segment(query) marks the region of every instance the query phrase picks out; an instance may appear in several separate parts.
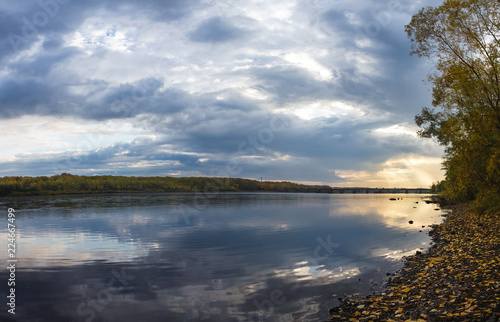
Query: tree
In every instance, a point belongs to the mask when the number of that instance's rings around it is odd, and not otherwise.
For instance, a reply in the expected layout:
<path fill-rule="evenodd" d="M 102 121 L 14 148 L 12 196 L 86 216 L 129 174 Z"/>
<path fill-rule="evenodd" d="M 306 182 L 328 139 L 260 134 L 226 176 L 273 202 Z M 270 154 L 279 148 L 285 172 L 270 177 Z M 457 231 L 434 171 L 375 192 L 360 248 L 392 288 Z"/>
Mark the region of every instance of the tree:
<path fill-rule="evenodd" d="M 423 108 L 421 113 L 415 117 L 416 124 L 421 127 L 419 134 L 423 138 L 435 137 L 445 148 L 445 158 L 444 167 L 446 171 L 445 194 L 452 199 L 460 201 L 476 200 L 476 205 L 499 204 L 500 182 L 500 2 L 496 0 L 446 0 L 441 6 L 422 8 L 406 27 L 406 31 L 412 42 L 412 53 L 435 61 L 436 72 L 428 77 L 433 86 L 433 98 L 432 105 L 438 110 L 431 108 Z"/>

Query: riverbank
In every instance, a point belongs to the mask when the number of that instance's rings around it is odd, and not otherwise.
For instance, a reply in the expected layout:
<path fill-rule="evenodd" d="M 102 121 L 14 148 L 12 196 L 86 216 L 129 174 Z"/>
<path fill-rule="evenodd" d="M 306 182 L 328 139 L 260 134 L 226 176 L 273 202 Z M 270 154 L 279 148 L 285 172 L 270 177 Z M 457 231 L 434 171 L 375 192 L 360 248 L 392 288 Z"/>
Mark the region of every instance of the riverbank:
<path fill-rule="evenodd" d="M 453 207 L 442 224 L 434 226 L 429 233 L 434 244 L 427 251 L 410 256 L 405 259 L 404 267 L 388 281 L 385 291 L 362 299 L 357 299 L 347 296 L 340 306 L 331 309 L 329 321 L 486 321 L 499 321 L 500 314 L 500 214 L 480 215 L 470 210 L 463 205 Z"/>
<path fill-rule="evenodd" d="M 274 192 L 297 193 L 422 193 L 428 194 L 430 189 L 424 188 L 372 188 L 332 187 L 325 185 L 307 185 L 285 181 L 267 181 L 239 178 L 217 177 L 137 177 L 115 176 L 81 176 L 64 173 L 60 175 L 48 177 L 43 176 L 39 177 L 0 177 L 0 197 L 72 194 L 128 193 L 140 192 L 158 193 L 171 192 L 191 192 L 196 193 L 219 192 Z"/>

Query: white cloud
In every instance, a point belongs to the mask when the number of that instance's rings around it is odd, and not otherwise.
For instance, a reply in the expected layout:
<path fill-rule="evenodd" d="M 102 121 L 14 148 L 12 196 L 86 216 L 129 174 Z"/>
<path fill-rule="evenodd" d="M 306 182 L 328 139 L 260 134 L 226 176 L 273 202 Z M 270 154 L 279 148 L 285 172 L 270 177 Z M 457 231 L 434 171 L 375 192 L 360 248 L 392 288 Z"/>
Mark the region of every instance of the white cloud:
<path fill-rule="evenodd" d="M 318 63 L 317 61 L 305 53 L 289 53 L 284 55 L 284 59 L 288 62 L 294 65 L 304 69 L 311 73 L 312 73 L 313 77 L 321 81 L 326 81 L 331 80 L 333 76 L 331 71 L 327 68 Z"/>
<path fill-rule="evenodd" d="M 417 137 L 417 133 L 418 127 L 414 126 L 409 126 L 407 122 L 402 124 L 395 124 L 387 127 L 375 129 L 373 132 L 376 134 L 383 136 L 405 135 L 414 136 L 412 137 Z"/>
<path fill-rule="evenodd" d="M 353 106 L 348 102 L 342 101 L 320 100 L 316 100 L 312 101 L 305 101 L 295 102 L 291 104 L 287 104 L 285 107 L 278 110 L 279 112 L 288 114 L 290 113 L 295 115 L 304 120 L 320 119 L 332 117 L 338 117 L 339 119 L 352 121 L 354 119 L 360 122 L 369 121 L 373 121 L 375 119 L 367 117 L 366 108 L 362 106 L 361 107 Z"/>
<path fill-rule="evenodd" d="M 148 134 L 147 129 L 136 127 L 131 123 L 125 120 L 111 120 L 104 123 L 99 123 L 72 118 L 61 118 L 50 116 L 24 116 L 19 118 L 1 121 L 0 128 L 5 139 L 0 142 L 0 157 L 8 158 L 12 159 L 17 155 L 28 153 L 43 153 L 71 151 L 91 151 L 118 142 L 132 141 L 138 137 Z M 12 131 L 15 127 L 16 131 Z"/>

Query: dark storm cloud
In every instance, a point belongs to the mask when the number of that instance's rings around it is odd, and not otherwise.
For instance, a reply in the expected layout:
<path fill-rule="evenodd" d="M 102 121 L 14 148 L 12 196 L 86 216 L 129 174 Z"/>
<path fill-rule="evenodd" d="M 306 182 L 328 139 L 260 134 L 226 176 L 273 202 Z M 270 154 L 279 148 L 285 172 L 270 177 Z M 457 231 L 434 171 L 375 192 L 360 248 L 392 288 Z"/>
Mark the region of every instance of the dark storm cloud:
<path fill-rule="evenodd" d="M 413 4 L 407 1 L 391 1 L 387 2 L 378 2 L 368 6 L 361 6 L 355 10 L 346 7 L 344 10 L 332 9 L 323 14 L 320 21 L 327 25 L 326 29 L 332 31 L 336 37 L 341 37 L 343 41 L 343 47 L 376 60 L 376 68 L 382 76 L 372 77 L 367 78 L 362 76 L 359 70 L 349 65 L 340 73 L 345 77 L 341 78 L 342 88 L 345 93 L 350 93 L 353 97 L 367 98 L 377 103 L 377 107 L 398 114 L 415 113 L 420 107 L 418 102 L 429 95 L 423 86 L 415 86 L 409 79 L 425 80 L 429 70 L 424 61 L 409 55 L 411 49 L 403 25 L 409 22 L 404 14 L 410 14 L 419 8 L 420 4 Z"/>
<path fill-rule="evenodd" d="M 316 126 L 300 127 L 292 126 L 279 133 L 275 134 L 273 141 L 263 146 L 266 150 L 283 155 L 289 155 L 295 157 L 288 161 L 283 163 L 298 169 L 305 163 L 315 163 L 317 166 L 304 168 L 317 170 L 340 169 L 349 168 L 358 170 L 371 168 L 375 165 L 401 153 L 419 153 L 418 143 L 415 138 L 403 136 L 384 139 L 373 137 L 367 129 L 374 129 L 390 125 L 389 121 L 380 121 L 369 124 L 335 123 L 321 127 Z"/>
<path fill-rule="evenodd" d="M 61 45 L 60 40 L 53 40 L 45 41 L 42 46 L 47 49 L 47 53 L 40 55 L 34 60 L 30 62 L 16 63 L 11 64 L 10 67 L 14 71 L 20 76 L 24 78 L 43 78 L 47 76 L 47 74 L 59 64 L 79 53 L 79 51 L 72 48 L 63 48 L 58 51 L 53 49 L 59 49 Z"/>
<path fill-rule="evenodd" d="M 284 103 L 294 101 L 298 99 L 309 98 L 314 97 L 318 99 L 324 98 L 327 90 L 327 85 L 324 83 L 316 80 L 303 70 L 295 67 L 286 67 L 280 66 L 269 69 L 261 69 L 255 71 L 254 75 L 260 78 L 262 82 L 262 87 L 268 91 L 274 93 L 278 96 L 280 103 Z"/>
<path fill-rule="evenodd" d="M 10 118 L 30 114 L 34 115 L 75 116 L 91 120 L 104 120 L 122 118 L 130 118 L 142 113 L 149 113 L 163 115 L 173 114 L 182 110 L 191 108 L 196 102 L 190 95 L 181 90 L 173 88 L 158 92 L 163 83 L 158 80 L 149 78 L 141 80 L 133 84 L 125 83 L 111 88 L 106 82 L 90 82 L 82 84 L 69 84 L 82 86 L 93 85 L 97 89 L 90 95 L 79 95 L 69 93 L 67 87 L 60 84 L 51 84 L 31 77 L 23 80 L 11 79 L 0 83 L 0 116 Z M 42 76 L 47 73 L 51 63 L 57 63 L 57 57 L 45 57 L 41 56 L 36 62 L 47 61 L 47 64 L 39 63 L 26 64 L 19 66 L 18 70 L 27 76 Z"/>
<path fill-rule="evenodd" d="M 349 38 L 353 41 L 352 35 L 355 31 L 354 26 L 351 24 L 349 22 L 345 12 L 334 9 L 330 9 L 322 15 L 320 20 L 326 23 L 332 30 L 337 32 L 336 35 L 338 37 L 344 37 Z"/>
<path fill-rule="evenodd" d="M 42 35 L 50 35 L 69 32 L 74 30 L 86 19 L 102 8 L 123 15 L 142 13 L 148 14 L 153 20 L 168 21 L 178 19 L 190 13 L 193 6 L 198 4 L 193 0 L 146 0 L 138 2 L 131 0 L 111 0 L 107 1 L 91 0 L 86 1 L 66 0 L 28 0 L 21 3 L 11 3 L 0 8 L 0 59 L 6 55 L 16 54 L 21 50 L 29 48 Z"/>
<path fill-rule="evenodd" d="M 196 29 L 188 34 L 189 40 L 196 42 L 212 42 L 210 43 L 226 42 L 241 37 L 245 32 L 238 28 L 225 21 L 219 17 L 214 17 L 202 22 Z"/>
<path fill-rule="evenodd" d="M 27 114 L 49 114 L 52 112 L 46 110 L 46 106 L 52 101 L 54 89 L 49 84 L 45 84 L 34 80 L 19 81 L 13 80 L 9 80 L 4 82 L 0 82 L 0 115 L 4 118 L 11 118 L 21 116 Z"/>

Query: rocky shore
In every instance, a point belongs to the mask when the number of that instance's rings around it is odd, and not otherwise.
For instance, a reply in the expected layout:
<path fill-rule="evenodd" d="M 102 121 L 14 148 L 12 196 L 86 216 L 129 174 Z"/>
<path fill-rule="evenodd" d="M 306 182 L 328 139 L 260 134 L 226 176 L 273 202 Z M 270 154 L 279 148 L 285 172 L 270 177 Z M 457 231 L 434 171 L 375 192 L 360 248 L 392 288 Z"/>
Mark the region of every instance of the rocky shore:
<path fill-rule="evenodd" d="M 500 321 L 500 214 L 480 215 L 470 210 L 464 205 L 453 207 L 442 224 L 433 226 L 429 233 L 433 242 L 431 248 L 424 252 L 419 252 L 406 258 L 403 268 L 388 281 L 384 292 L 357 299 L 347 296 L 343 300 L 340 306 L 330 309 L 330 321 Z"/>

